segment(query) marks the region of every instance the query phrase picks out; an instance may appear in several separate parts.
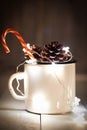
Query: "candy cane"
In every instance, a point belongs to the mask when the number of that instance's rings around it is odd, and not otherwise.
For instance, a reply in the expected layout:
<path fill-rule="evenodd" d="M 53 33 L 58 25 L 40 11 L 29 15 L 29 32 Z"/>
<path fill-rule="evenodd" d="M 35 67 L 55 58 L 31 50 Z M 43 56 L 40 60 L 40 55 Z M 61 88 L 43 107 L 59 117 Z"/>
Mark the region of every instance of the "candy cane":
<path fill-rule="evenodd" d="M 23 39 L 22 37 L 18 32 L 11 28 L 6 29 L 4 32 L 3 32 L 1 37 L 2 43 L 3 46 L 6 53 L 9 53 L 10 51 L 7 45 L 6 40 L 5 38 L 8 33 L 11 33 L 15 35 L 21 44 L 22 46 L 29 55 L 32 60 L 34 58 L 33 54 L 32 54 L 30 49 L 28 48 L 26 43 Z"/>

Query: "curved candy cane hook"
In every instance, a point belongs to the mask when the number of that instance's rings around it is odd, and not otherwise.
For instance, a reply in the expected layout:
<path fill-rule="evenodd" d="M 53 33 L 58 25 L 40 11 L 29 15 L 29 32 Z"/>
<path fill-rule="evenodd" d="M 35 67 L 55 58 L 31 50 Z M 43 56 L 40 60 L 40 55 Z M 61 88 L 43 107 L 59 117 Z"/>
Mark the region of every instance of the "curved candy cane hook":
<path fill-rule="evenodd" d="M 22 46 L 29 55 L 32 60 L 34 58 L 33 54 L 32 54 L 30 49 L 28 48 L 26 43 L 20 34 L 15 30 L 11 28 L 9 28 L 7 29 L 3 32 L 1 37 L 2 43 L 3 46 L 6 53 L 9 53 L 10 51 L 7 45 L 6 40 L 7 39 L 5 39 L 7 34 L 10 33 L 14 34 L 17 38 L 21 44 Z"/>

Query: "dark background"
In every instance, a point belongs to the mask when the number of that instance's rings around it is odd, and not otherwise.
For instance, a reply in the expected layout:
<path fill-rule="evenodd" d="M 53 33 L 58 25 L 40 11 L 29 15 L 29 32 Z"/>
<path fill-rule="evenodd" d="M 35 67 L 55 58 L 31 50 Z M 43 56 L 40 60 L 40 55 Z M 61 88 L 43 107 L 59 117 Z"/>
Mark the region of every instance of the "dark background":
<path fill-rule="evenodd" d="M 69 46 L 72 53 L 74 57 L 77 61 L 76 66 L 76 74 L 86 75 L 87 73 L 87 21 L 87 5 L 85 0 L 4 0 L 0 1 L 0 36 L 4 30 L 8 28 L 13 28 L 19 32 L 22 36 L 25 41 L 30 43 L 33 44 L 41 45 L 46 43 L 50 43 L 52 41 L 58 41 L 66 46 Z M 4 50 L 1 44 L 0 45 L 0 83 L 1 83 L 0 88 L 0 92 L 1 96 L 5 89 L 3 88 L 7 88 L 7 83 L 9 78 L 11 74 L 15 73 L 16 67 L 19 64 L 24 60 L 24 54 L 22 50 L 22 46 L 21 45 L 17 39 L 13 34 L 8 34 L 6 38 L 7 44 L 9 47 L 11 51 L 9 54 L 5 54 Z M 87 79 L 85 76 L 85 80 L 84 85 L 79 82 L 77 86 L 81 88 L 80 89 L 77 87 L 78 93 L 77 95 L 84 96 L 86 99 L 86 92 L 84 88 L 85 87 L 86 89 Z"/>
<path fill-rule="evenodd" d="M 0 2 L 0 36 L 4 30 L 10 27 L 13 28 L 19 32 L 22 36 L 25 41 L 30 43 L 33 44 L 42 44 L 49 43 L 56 40 L 65 45 L 66 46 L 70 46 L 71 51 L 73 54 L 74 58 L 78 61 L 77 64 L 77 73 L 87 73 L 87 62 L 86 58 L 87 54 L 87 10 L 86 1 L 82 0 L 16 0 L 12 1 L 8 0 L 4 0 Z M 5 54 L 1 45 L 0 46 L 0 70 L 2 70 L 2 68 L 7 69 L 11 66 L 10 70 L 12 67 L 14 68 L 23 60 L 24 54 L 23 54 L 21 45 L 13 34 L 8 34 L 6 40 L 11 52 L 9 55 Z"/>

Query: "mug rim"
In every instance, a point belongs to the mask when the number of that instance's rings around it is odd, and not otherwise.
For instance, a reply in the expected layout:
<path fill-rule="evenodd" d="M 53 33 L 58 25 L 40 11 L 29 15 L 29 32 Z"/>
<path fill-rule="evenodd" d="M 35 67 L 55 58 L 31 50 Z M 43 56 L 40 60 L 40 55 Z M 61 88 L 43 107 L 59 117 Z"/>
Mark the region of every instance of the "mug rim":
<path fill-rule="evenodd" d="M 70 61 L 66 62 L 68 61 L 64 62 L 53 62 L 56 64 L 72 64 L 78 62 L 76 60 L 72 60 Z M 42 65 L 49 65 L 53 63 L 49 62 L 43 62 L 37 61 L 37 64 Z M 30 64 L 26 62 L 25 62 L 25 64 Z"/>

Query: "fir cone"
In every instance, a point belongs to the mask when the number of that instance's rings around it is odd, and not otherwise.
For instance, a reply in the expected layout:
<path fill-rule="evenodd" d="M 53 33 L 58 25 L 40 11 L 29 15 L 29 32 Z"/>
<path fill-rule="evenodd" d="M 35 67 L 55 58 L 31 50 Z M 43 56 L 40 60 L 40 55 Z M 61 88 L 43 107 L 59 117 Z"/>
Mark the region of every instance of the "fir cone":
<path fill-rule="evenodd" d="M 41 57 L 42 57 L 41 61 L 47 61 L 56 62 L 60 62 L 68 60 L 69 56 L 67 55 L 63 49 L 64 46 L 56 41 L 52 42 L 50 43 L 52 44 L 45 45 L 44 48 L 41 53 Z"/>
<path fill-rule="evenodd" d="M 41 56 L 40 57 L 41 50 L 42 52 L 41 47 L 38 46 L 33 44 L 34 45 L 30 46 L 31 52 L 36 60 L 39 60 Z M 28 54 L 29 53 L 25 53 L 25 59 L 30 60 L 31 59 Z"/>
<path fill-rule="evenodd" d="M 31 47 L 33 56 L 36 58 L 34 59 L 40 60 L 41 56 L 40 54 L 42 50 L 41 47 L 40 47 L 36 45 L 32 45 Z"/>

